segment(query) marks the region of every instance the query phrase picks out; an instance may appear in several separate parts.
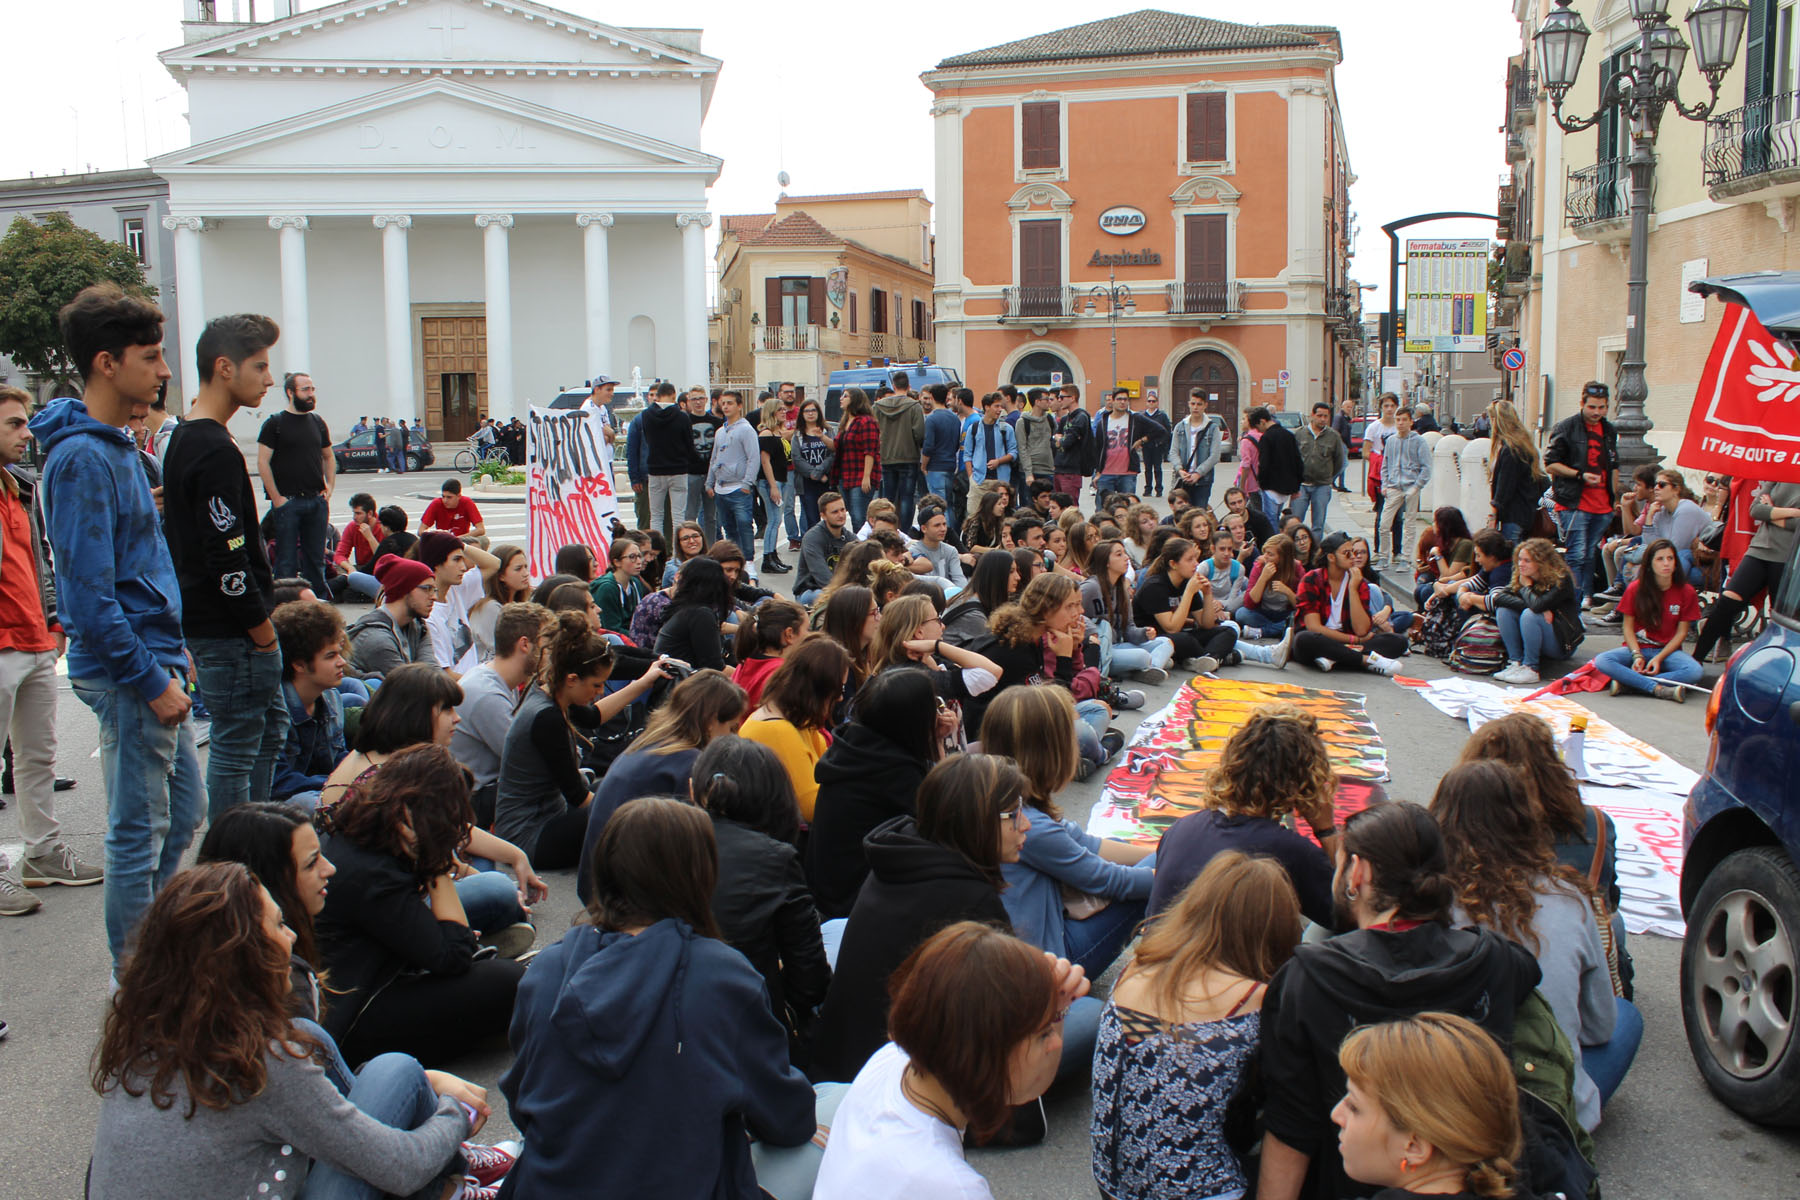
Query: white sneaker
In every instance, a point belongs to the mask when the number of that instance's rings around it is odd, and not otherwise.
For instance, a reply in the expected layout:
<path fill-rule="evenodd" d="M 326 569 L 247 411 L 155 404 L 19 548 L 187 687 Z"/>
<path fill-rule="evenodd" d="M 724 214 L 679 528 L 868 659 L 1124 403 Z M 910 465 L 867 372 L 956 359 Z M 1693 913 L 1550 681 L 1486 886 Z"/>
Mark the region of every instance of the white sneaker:
<path fill-rule="evenodd" d="M 1272 649 L 1270 666 L 1277 670 L 1284 669 L 1289 659 L 1292 649 L 1293 629 L 1291 625 L 1279 643 Z"/>
<path fill-rule="evenodd" d="M 1257 641 L 1262 639 L 1264 635 L 1261 630 L 1253 626 L 1247 626 L 1242 627 L 1238 636 L 1240 641 Z"/>
<path fill-rule="evenodd" d="M 1397 674 L 1401 668 L 1401 662 L 1378 654 L 1371 653 L 1367 657 L 1365 665 L 1372 672 L 1391 677 Z"/>
<path fill-rule="evenodd" d="M 1335 662 L 1325 657 L 1321 656 L 1314 659 L 1314 664 L 1320 671 L 1331 672 L 1335 667 Z"/>
<path fill-rule="evenodd" d="M 1500 681 L 1512 684 L 1528 685 L 1540 682 L 1539 672 L 1521 663 L 1513 663 L 1501 672 L 1497 672 L 1494 678 Z"/>
<path fill-rule="evenodd" d="M 1194 660 L 1193 667 L 1198 674 L 1208 674 L 1215 673 L 1220 667 L 1218 660 L 1210 656 L 1204 655 Z"/>

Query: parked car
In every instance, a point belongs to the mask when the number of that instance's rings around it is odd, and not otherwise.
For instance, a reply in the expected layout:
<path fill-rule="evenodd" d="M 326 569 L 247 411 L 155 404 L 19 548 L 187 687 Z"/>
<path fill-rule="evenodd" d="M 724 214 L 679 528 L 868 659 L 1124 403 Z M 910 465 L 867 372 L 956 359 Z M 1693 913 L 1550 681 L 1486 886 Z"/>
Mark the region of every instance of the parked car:
<path fill-rule="evenodd" d="M 332 446 L 337 472 L 381 470 L 387 467 L 386 452 L 381 441 L 385 431 L 369 430 L 354 435 Z M 423 429 L 408 427 L 407 465 L 409 470 L 419 470 L 432 465 L 436 459 L 433 449 Z"/>
<path fill-rule="evenodd" d="M 1790 560 L 1770 604 L 1770 620 L 1761 633 L 1736 653 L 1712 691 L 1705 717 L 1711 743 L 1705 772 L 1688 797 L 1684 817 L 1680 906 L 1686 922 L 1680 982 L 1683 1019 L 1692 1056 L 1708 1086 L 1724 1103 L 1752 1121 L 1787 1126 L 1800 1124 L 1800 864 L 1800 562 Z M 1749 306 L 1773 333 L 1792 343 L 1799 333 L 1791 316 L 1800 300 L 1800 271 L 1698 280 L 1690 289 Z"/>
<path fill-rule="evenodd" d="M 915 392 L 932 383 L 944 383 L 953 388 L 962 386 L 962 381 L 956 369 L 937 364 L 895 363 L 883 366 L 849 368 L 829 372 L 823 403 L 826 420 L 836 424 L 841 418 L 841 403 L 843 390 L 851 386 L 862 388 L 873 400 L 875 391 L 882 385 L 892 386 L 893 375 L 905 371 L 910 386 Z"/>
<path fill-rule="evenodd" d="M 1351 417 L 1351 437 L 1347 448 L 1349 457 L 1354 458 L 1361 458 L 1363 452 L 1364 434 L 1371 417 L 1366 414 Z"/>

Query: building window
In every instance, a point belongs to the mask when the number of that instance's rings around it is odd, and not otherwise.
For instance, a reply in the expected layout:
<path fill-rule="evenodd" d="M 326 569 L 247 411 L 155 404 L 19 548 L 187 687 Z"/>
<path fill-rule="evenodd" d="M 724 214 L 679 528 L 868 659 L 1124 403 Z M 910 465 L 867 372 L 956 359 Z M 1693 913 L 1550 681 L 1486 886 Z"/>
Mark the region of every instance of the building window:
<path fill-rule="evenodd" d="M 849 332 L 853 334 L 858 331 L 858 307 L 857 294 L 852 290 L 848 295 L 848 312 Z"/>
<path fill-rule="evenodd" d="M 131 251 L 140 263 L 147 264 L 147 247 L 144 217 L 128 217 L 123 220 L 123 242 Z"/>
<path fill-rule="evenodd" d="M 1061 104 L 1056 101 L 1030 102 L 1021 104 L 1021 167 L 1027 170 L 1060 168 L 1062 162 L 1060 130 Z"/>
<path fill-rule="evenodd" d="M 925 329 L 926 322 L 925 313 L 925 305 L 922 300 L 916 299 L 912 303 L 912 311 L 913 337 L 920 340 L 925 340 L 926 336 Z"/>
<path fill-rule="evenodd" d="M 1190 92 L 1186 97 L 1187 110 L 1186 131 L 1186 160 L 1190 162 L 1224 162 L 1227 158 L 1227 133 L 1226 92 Z"/>
<path fill-rule="evenodd" d="M 804 277 L 772 277 L 765 280 L 765 295 L 766 323 L 790 328 L 823 323 L 825 308 L 825 282 L 822 278 Z"/>
<path fill-rule="evenodd" d="M 872 288 L 870 294 L 870 327 L 872 333 L 884 333 L 888 331 L 887 314 L 887 295 L 883 290 Z"/>
<path fill-rule="evenodd" d="M 1034 219 L 1018 221 L 1019 253 L 1019 301 L 1016 316 L 1066 316 L 1063 300 L 1063 268 L 1061 246 L 1063 223 L 1059 220 Z"/>

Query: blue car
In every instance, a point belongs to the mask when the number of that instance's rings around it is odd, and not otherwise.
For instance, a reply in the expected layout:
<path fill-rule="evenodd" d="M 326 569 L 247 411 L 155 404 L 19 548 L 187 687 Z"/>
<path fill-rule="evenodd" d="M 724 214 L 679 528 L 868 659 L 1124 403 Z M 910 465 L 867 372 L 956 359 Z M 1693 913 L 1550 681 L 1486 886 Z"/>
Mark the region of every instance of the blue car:
<path fill-rule="evenodd" d="M 1712 742 L 1705 771 L 1687 800 L 1683 830 L 1684 860 L 1679 897 L 1686 926 L 1681 968 L 1681 996 L 1684 1021 L 1692 1055 L 1709 1088 L 1726 1104 L 1750 1120 L 1773 1125 L 1800 1125 L 1800 806 L 1800 564 L 1790 560 L 1770 604 L 1769 625 L 1735 655 L 1712 692 L 1705 717 Z M 1696 281 L 1692 290 L 1749 306 L 1770 331 L 1792 342 L 1800 335 L 1800 272 L 1771 272 Z"/>

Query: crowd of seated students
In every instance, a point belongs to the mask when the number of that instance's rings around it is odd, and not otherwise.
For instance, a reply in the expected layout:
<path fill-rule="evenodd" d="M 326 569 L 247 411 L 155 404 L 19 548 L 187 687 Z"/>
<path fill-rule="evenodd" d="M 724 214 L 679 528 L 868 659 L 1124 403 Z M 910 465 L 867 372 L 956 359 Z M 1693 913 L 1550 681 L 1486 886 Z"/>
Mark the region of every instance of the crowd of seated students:
<path fill-rule="evenodd" d="M 843 498 L 822 493 L 800 571 L 829 569 L 799 601 L 756 589 L 739 548 L 679 527 L 666 573 L 651 538 L 626 530 L 602 554 L 567 546 L 535 590 L 517 547 L 444 546 L 437 531 L 370 563 L 381 603 L 347 629 L 329 604 L 300 594 L 275 612 L 293 727 L 275 804 L 238 806 L 216 820 L 197 867 L 167 886 L 145 920 L 113 1001 L 93 1081 L 104 1098 L 94 1195 L 143 1194 L 134 1161 L 176 1150 L 224 1191 L 485 1197 L 594 1194 L 758 1196 L 794 1179 L 820 1196 L 989 1195 L 962 1147 L 1042 1137 L 1045 1089 L 1093 1077 L 1093 1177 L 1107 1197 L 1160 1197 L 1177 1174 L 1201 1194 L 1289 1198 L 1546 1188 L 1545 1156 L 1524 1145 L 1504 1045 L 1530 1035 L 1569 1058 L 1565 1087 L 1545 1100 L 1584 1134 L 1620 1084 L 1640 1039 L 1605 816 L 1584 807 L 1543 723 L 1517 715 L 1476 736 L 1429 806 L 1381 803 L 1337 825 L 1335 779 L 1316 719 L 1297 708 L 1265 708 L 1227 741 L 1200 810 L 1175 823 L 1156 847 L 1095 838 L 1061 815 L 1058 794 L 1121 752 L 1112 718 L 1177 665 L 1205 671 L 1302 663 L 1383 671 L 1404 647 L 1360 539 L 1251 528 L 1241 493 L 1220 529 L 1202 508 L 1171 516 L 1110 496 L 1092 522 L 1053 494 L 1044 510 L 1014 512 L 1005 484 L 982 484 L 956 537 L 933 495 L 907 531 L 881 500 L 867 503 L 867 536 L 846 538 Z M 483 1089 L 429 1068 L 505 1038 L 514 1058 L 500 1085 L 522 1145 L 469 1145 L 490 1109 Z M 1453 540 L 1427 600 L 1456 594 L 1500 561 L 1479 539 Z M 566 932 L 534 927 L 547 869 L 574 869 L 582 914 Z M 1368 1155 L 1369 1139 L 1399 1135 L 1414 1163 L 1391 1169 Z M 210 1016 L 202 1036 L 182 1017 L 177 997 Z M 1104 1001 L 1087 991 L 1118 963 L 1119 981 Z"/>

